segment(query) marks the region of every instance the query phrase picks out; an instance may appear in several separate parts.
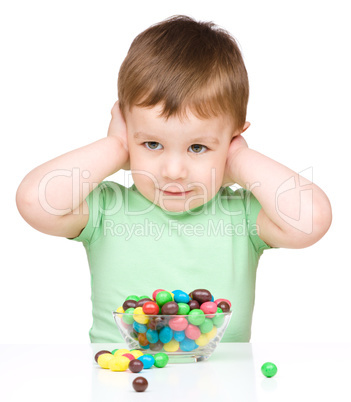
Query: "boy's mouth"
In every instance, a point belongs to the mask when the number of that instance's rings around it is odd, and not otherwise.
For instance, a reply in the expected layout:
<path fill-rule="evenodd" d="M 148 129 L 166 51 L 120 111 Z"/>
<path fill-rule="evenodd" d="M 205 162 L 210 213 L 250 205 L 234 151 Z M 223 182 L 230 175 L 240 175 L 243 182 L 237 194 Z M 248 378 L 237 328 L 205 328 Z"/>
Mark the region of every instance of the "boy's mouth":
<path fill-rule="evenodd" d="M 170 187 L 172 186 L 165 186 L 165 187 L 164 191 L 161 187 L 160 190 L 165 196 L 184 196 L 190 193 L 193 190 L 185 191 L 178 191 L 183 189 L 183 186 L 175 187 L 177 186 Z"/>
<path fill-rule="evenodd" d="M 160 190 L 162 191 L 164 195 L 169 196 L 183 196 L 188 194 L 192 191 L 179 192 L 175 192 Z"/>

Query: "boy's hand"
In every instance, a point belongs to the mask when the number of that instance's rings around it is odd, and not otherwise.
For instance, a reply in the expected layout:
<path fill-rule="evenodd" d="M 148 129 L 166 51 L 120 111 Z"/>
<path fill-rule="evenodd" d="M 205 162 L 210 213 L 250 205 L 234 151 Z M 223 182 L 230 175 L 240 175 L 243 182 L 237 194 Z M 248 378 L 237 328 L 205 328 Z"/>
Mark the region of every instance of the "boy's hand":
<path fill-rule="evenodd" d="M 225 169 L 222 185 L 224 187 L 229 186 L 235 183 L 238 183 L 238 172 L 235 168 L 235 160 L 237 156 L 243 149 L 247 149 L 248 145 L 245 139 L 240 135 L 236 135 L 232 140 L 230 145 L 228 151 Z"/>
<path fill-rule="evenodd" d="M 130 170 L 129 151 L 128 147 L 127 134 L 127 129 L 126 124 L 119 107 L 119 102 L 117 101 L 111 110 L 112 117 L 110 123 L 108 131 L 108 137 L 116 137 L 119 141 L 126 152 L 126 161 L 122 168 L 125 170 Z"/>

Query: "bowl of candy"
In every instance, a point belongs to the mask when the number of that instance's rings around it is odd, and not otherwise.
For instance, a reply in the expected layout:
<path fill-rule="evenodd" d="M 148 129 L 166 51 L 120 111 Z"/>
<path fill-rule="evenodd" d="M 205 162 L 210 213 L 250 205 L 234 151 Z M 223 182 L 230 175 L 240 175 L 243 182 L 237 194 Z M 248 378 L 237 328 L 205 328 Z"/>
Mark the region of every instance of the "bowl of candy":
<path fill-rule="evenodd" d="M 151 355 L 161 352 L 168 354 L 170 363 L 179 363 L 203 361 L 208 359 L 213 353 L 223 336 L 231 318 L 231 302 L 226 299 L 214 299 L 211 293 L 205 289 L 197 289 L 188 294 L 180 290 L 175 290 L 171 292 L 162 289 L 154 290 L 152 297 L 144 296 L 139 297 L 135 295 L 128 296 L 123 303 L 113 314 L 116 323 L 123 338 L 130 349 L 140 350 Z"/>

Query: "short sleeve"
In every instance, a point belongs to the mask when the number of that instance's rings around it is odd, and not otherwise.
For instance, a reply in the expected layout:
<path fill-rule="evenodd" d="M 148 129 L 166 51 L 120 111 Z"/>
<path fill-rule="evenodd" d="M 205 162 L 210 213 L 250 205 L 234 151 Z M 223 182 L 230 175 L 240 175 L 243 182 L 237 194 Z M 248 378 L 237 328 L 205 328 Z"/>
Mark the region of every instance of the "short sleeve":
<path fill-rule="evenodd" d="M 89 211 L 89 218 L 87 224 L 78 237 L 68 239 L 81 242 L 85 245 L 91 244 L 101 236 L 103 219 L 110 214 L 115 213 L 113 212 L 121 206 L 116 204 L 121 203 L 122 197 L 122 192 L 118 184 L 113 182 L 106 181 L 100 183 L 94 190 L 90 192 L 86 199 Z"/>
<path fill-rule="evenodd" d="M 258 214 L 262 207 L 258 200 L 253 194 L 253 193 L 247 190 L 243 190 L 243 199 L 245 207 L 245 212 L 248 231 L 250 239 L 254 246 L 258 254 L 261 255 L 265 249 L 269 249 L 272 248 L 259 237 L 257 227 L 257 218 Z"/>

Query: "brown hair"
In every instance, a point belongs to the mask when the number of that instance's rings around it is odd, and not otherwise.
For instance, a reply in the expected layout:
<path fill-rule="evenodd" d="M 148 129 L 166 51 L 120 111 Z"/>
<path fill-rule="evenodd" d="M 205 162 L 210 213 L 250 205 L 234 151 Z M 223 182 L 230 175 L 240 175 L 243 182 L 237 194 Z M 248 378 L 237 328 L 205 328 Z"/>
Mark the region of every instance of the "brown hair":
<path fill-rule="evenodd" d="M 138 106 L 143 107 L 152 107 L 158 104 L 163 104 L 162 116 L 166 118 L 176 115 L 180 118 L 185 115 L 188 107 L 198 118 L 207 118 L 223 114 L 229 115 L 233 120 L 235 128 L 239 129 L 243 127 L 246 119 L 246 112 L 249 94 L 249 87 L 247 73 L 238 45 L 231 35 L 211 22 L 197 22 L 189 17 L 180 15 L 172 17 L 154 25 L 142 32 L 134 39 L 126 57 L 121 66 L 118 78 L 118 95 L 120 108 L 124 117 L 126 107 Z"/>

